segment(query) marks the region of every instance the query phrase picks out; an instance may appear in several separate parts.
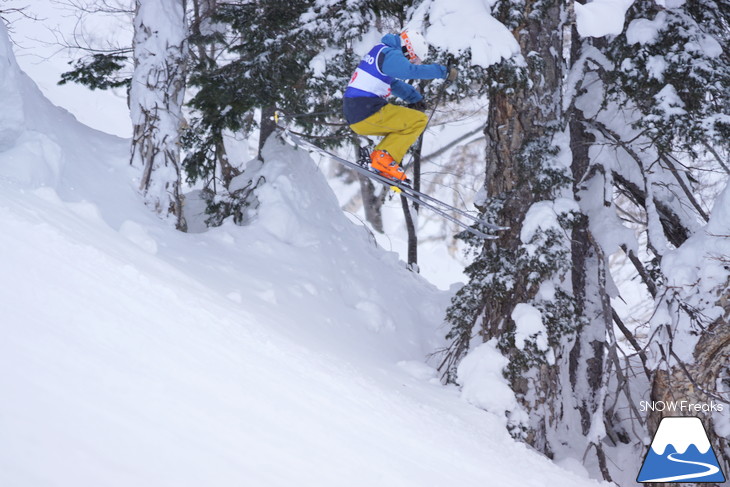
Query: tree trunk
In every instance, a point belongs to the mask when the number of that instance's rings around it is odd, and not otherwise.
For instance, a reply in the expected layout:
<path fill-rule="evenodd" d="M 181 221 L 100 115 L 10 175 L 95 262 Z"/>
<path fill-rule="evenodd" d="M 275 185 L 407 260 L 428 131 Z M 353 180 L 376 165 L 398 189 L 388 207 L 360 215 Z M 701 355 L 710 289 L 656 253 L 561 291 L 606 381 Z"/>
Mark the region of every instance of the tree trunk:
<path fill-rule="evenodd" d="M 133 123 L 133 134 L 130 163 L 141 170 L 139 187 L 146 203 L 164 218 L 173 220 L 177 228 L 184 231 L 186 227 L 182 212 L 180 161 L 180 135 L 183 124 L 182 109 L 186 83 L 185 67 L 187 54 L 185 9 L 182 0 L 137 0 L 134 21 L 134 52 L 135 66 L 130 91 L 130 111 Z"/>
<path fill-rule="evenodd" d="M 412 209 L 409 207 L 407 199 L 403 196 L 401 196 L 401 201 L 405 219 L 408 235 L 408 267 L 412 270 L 418 271 L 417 262 L 417 235 L 416 228 L 413 216 Z"/>
<path fill-rule="evenodd" d="M 527 1 L 524 24 L 517 29 L 519 42 L 528 59 L 528 84 L 511 93 L 497 92 L 491 99 L 485 134 L 488 138 L 486 192 L 497 221 L 511 227 L 495 244 L 487 243 L 482 255 L 492 262 L 484 272 L 505 282 L 502 286 L 491 282 L 482 289 L 483 313 L 480 330 L 485 341 L 498 336 L 501 351 L 510 359 L 507 375 L 519 401 L 531 417 L 523 438 L 548 456 L 568 451 L 582 455 L 591 444 L 600 450 L 600 443 L 591 432 L 603 402 L 605 336 L 611 317 L 610 301 L 606 292 L 606 259 L 589 234 L 587 218 L 574 211 L 562 214 L 572 222 L 561 226 L 551 235 L 531 242 L 524 232 L 535 226 L 534 215 L 528 224 L 528 211 L 548 207 L 559 213 L 556 201 L 577 200 L 582 189 L 580 182 L 589 168 L 588 145 L 590 138 L 579 120 L 571 120 L 571 112 L 565 113 L 562 105 L 565 77 L 562 55 L 566 31 L 564 21 L 570 7 L 560 1 L 548 5 Z M 519 304 L 526 304 L 540 310 L 550 347 L 543 357 L 523 347 L 516 338 L 519 324 L 513 318 Z M 578 430 L 586 440 L 582 445 L 568 444 Z M 565 154 L 568 150 L 572 156 L 571 167 L 564 167 Z"/>
<path fill-rule="evenodd" d="M 222 181 L 225 188 L 229 188 L 232 179 L 241 174 L 241 171 L 230 163 L 224 142 L 222 133 L 217 134 L 215 143 L 216 159 L 217 163 L 220 168 Z"/>
<path fill-rule="evenodd" d="M 590 232 L 588 218 L 582 216 L 572 229 L 571 247 L 572 267 L 572 287 L 576 314 L 586 318 L 585 323 L 577 332 L 569 360 L 569 379 L 575 400 L 575 405 L 580 415 L 581 431 L 584 436 L 589 435 L 596 413 L 603 408 L 603 397 L 600 391 L 604 385 L 606 342 L 607 331 L 613 326 L 611 301 L 606 288 L 609 273 L 608 260 Z M 596 198 L 596 195 L 587 195 L 589 181 L 599 177 L 605 187 L 605 174 L 601 171 L 592 170 L 589 151 L 596 139 L 587 129 L 582 112 L 572 102 L 567 114 L 572 161 L 571 166 L 574 199 L 581 205 L 583 198 Z M 574 70 L 585 70 L 584 66 L 578 65 L 583 44 L 589 41 L 582 40 L 577 30 L 575 22 L 571 22 L 570 66 Z M 599 450 L 599 463 L 601 460 L 600 444 L 594 441 L 593 446 Z M 611 204 L 611 195 L 607 195 L 609 201 L 602 201 L 602 205 Z M 574 16 L 573 8 L 569 7 L 570 16 Z"/>
<path fill-rule="evenodd" d="M 408 263 L 410 268 L 417 271 L 418 251 L 418 241 L 416 219 L 419 209 L 418 202 L 414 202 L 410 208 L 405 197 L 401 197 L 402 203 L 408 234 Z M 423 140 L 423 135 L 421 135 L 413 147 L 413 187 L 416 191 L 420 191 L 421 187 L 421 156 Z"/>
<path fill-rule="evenodd" d="M 263 161 L 262 150 L 267 140 L 271 134 L 273 134 L 276 129 L 276 125 L 273 119 L 276 109 L 272 106 L 268 106 L 261 109 L 261 114 L 260 129 L 258 151 L 258 158 Z"/>
<path fill-rule="evenodd" d="M 212 18 L 218 10 L 218 0 L 192 0 L 192 10 L 194 18 L 191 27 L 192 34 L 197 37 L 208 36 L 225 31 L 225 27 L 212 21 Z M 220 170 L 223 187 L 228 188 L 232 179 L 242 173 L 230 163 L 224 142 L 223 129 L 219 126 L 212 126 L 211 130 L 213 139 L 216 163 Z M 220 49 L 221 45 L 211 42 L 206 51 L 206 44 L 198 43 L 196 51 L 197 58 L 196 62 L 208 66 L 214 66 Z"/>
<path fill-rule="evenodd" d="M 360 183 L 362 201 L 366 220 L 372 225 L 373 229 L 380 233 L 384 233 L 384 229 L 381 209 L 384 201 L 383 195 L 378 196 L 376 193 L 376 188 L 371 179 L 365 176 L 358 175 L 358 179 Z"/>
<path fill-rule="evenodd" d="M 497 252 L 500 257 L 493 259 L 498 270 L 509 283 L 507 289 L 488 286 L 484 291 L 484 313 L 481 333 L 485 340 L 499 336 L 502 350 L 510 359 L 512 369 L 508 374 L 513 390 L 531 416 L 525 439 L 538 449 L 549 455 L 553 453 L 549 438 L 551 429 L 562 412 L 556 398 L 560 396 L 559 368 L 542 363 L 527 367 L 518 365 L 522 354 L 514 340 L 509 338 L 516 333 L 516 324 L 511 317 L 518 303 L 532 303 L 539 287 L 527 269 L 521 269 L 519 261 L 523 246 L 521 237 L 522 223 L 533 204 L 553 198 L 551 187 L 538 187 L 535 183 L 545 163 L 545 152 L 552 146 L 555 129 L 563 119 L 560 97 L 563 74 L 560 59 L 554 55 L 562 50 L 561 4 L 557 2 L 538 13 L 532 11 L 539 2 L 529 1 L 525 4 L 524 23 L 517 30 L 517 38 L 523 53 L 531 53 L 530 65 L 527 69 L 528 85 L 517 88 L 514 93 L 497 92 L 491 99 L 486 130 L 487 146 L 486 189 L 488 197 L 499 203 L 497 220 L 511 227 L 504 233 L 494 247 L 488 243 L 484 253 Z"/>

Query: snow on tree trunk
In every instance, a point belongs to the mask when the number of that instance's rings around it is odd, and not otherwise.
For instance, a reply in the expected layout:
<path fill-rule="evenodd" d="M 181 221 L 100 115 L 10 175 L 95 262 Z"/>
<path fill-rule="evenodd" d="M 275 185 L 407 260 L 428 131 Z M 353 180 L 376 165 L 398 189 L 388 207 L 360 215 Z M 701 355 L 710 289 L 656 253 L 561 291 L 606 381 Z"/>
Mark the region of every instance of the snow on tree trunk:
<path fill-rule="evenodd" d="M 182 212 L 180 161 L 180 134 L 183 123 L 182 107 L 185 90 L 185 66 L 187 54 L 184 0 L 137 0 L 134 22 L 134 52 L 135 66 L 130 91 L 130 109 L 133 126 L 131 164 L 141 171 L 139 188 L 143 195 L 146 203 L 164 218 L 172 220 L 179 229 L 186 230 Z"/>

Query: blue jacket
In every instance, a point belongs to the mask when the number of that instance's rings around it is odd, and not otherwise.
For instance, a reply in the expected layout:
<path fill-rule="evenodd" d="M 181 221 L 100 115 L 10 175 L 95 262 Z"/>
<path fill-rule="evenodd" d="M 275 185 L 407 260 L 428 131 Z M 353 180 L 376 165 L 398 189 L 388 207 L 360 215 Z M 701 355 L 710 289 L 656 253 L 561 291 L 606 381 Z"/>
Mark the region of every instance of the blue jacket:
<path fill-rule="evenodd" d="M 422 95 L 411 85 L 400 80 L 405 79 L 436 79 L 448 77 L 448 71 L 446 67 L 438 64 L 424 65 L 417 65 L 410 62 L 402 52 L 400 36 L 394 34 L 386 34 L 381 41 L 387 47 L 381 50 L 380 54 L 376 60 L 378 67 L 382 73 L 393 79 L 390 85 L 392 94 L 408 103 L 415 103 L 423 99 Z M 350 125 L 363 120 L 376 113 L 387 103 L 385 99 L 377 95 L 360 96 L 359 90 L 347 90 L 343 102 L 343 109 L 346 120 Z"/>

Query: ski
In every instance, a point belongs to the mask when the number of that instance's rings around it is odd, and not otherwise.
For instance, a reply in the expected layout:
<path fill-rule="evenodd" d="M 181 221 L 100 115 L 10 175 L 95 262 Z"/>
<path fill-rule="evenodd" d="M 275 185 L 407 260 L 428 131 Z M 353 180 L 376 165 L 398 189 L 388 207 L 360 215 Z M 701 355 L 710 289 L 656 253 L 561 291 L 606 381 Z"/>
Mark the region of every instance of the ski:
<path fill-rule="evenodd" d="M 395 186 L 402 191 L 411 193 L 421 199 L 441 207 L 447 210 L 453 211 L 479 225 L 489 230 L 500 231 L 508 230 L 509 227 L 500 226 L 486 221 L 462 209 L 449 204 L 430 195 L 417 190 L 410 186 L 388 178 L 384 178 L 393 186 Z M 383 176 L 369 168 L 369 162 L 363 161 L 358 164 L 371 172 L 371 173 L 382 177 Z M 328 152 L 326 153 L 333 157 L 338 157 Z"/>
<path fill-rule="evenodd" d="M 391 189 L 396 193 L 417 204 L 426 208 L 458 226 L 473 235 L 483 239 L 497 239 L 497 235 L 488 233 L 473 227 L 480 226 L 489 230 L 498 231 L 509 229 L 482 220 L 462 210 L 431 196 L 371 170 L 367 167 L 347 160 L 304 139 L 282 127 L 285 137 L 292 145 L 310 149 L 316 151 L 333 159 L 342 165 Z M 471 223 L 463 222 L 446 211 L 452 211 L 470 220 Z"/>
<path fill-rule="evenodd" d="M 383 184 L 394 187 L 403 192 L 410 193 L 433 204 L 440 206 L 446 210 L 453 211 L 477 224 L 490 230 L 501 231 L 508 230 L 509 227 L 500 226 L 481 219 L 469 213 L 464 210 L 453 206 L 429 195 L 392 179 L 382 176 L 380 173 L 372 171 L 367 165 L 355 164 L 313 144 L 294 134 L 290 134 L 295 145 L 305 146 L 317 151 L 334 159 L 338 162 L 361 172 L 357 168 L 364 169 L 368 172 L 367 176 L 377 180 Z"/>
<path fill-rule="evenodd" d="M 409 186 L 404 186 L 397 184 L 402 190 L 410 192 L 426 201 L 443 207 L 446 209 L 453 211 L 470 220 L 474 223 L 484 227 L 490 230 L 501 231 L 508 230 L 509 227 L 500 226 L 486 221 L 476 216 L 471 214 L 464 210 L 449 204 L 430 195 L 417 190 Z"/>

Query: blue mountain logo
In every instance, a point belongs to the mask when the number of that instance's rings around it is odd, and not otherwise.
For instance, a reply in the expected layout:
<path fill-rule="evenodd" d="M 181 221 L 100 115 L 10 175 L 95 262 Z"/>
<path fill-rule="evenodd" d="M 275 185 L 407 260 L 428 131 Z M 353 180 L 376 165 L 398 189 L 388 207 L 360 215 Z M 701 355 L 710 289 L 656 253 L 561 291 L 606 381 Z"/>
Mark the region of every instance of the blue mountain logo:
<path fill-rule="evenodd" d="M 672 483 L 677 482 L 712 483 L 722 483 L 726 480 L 700 418 L 696 417 L 664 417 L 661 422 L 653 440 L 637 479 L 639 483 L 654 482 Z"/>

